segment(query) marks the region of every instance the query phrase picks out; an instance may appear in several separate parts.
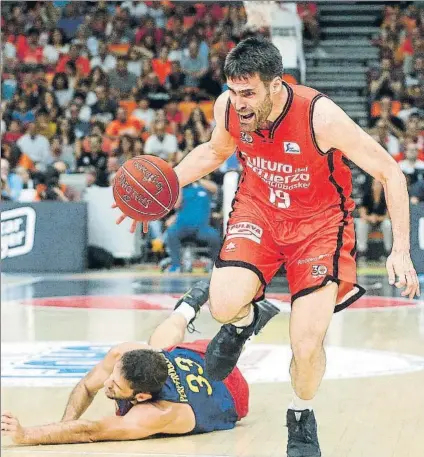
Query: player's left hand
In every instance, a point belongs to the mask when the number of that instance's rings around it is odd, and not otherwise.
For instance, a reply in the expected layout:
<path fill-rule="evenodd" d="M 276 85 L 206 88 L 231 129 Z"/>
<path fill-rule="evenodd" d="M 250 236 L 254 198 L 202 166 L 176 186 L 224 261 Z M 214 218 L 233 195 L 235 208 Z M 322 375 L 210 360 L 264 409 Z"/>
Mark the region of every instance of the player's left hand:
<path fill-rule="evenodd" d="M 20 424 L 17 418 L 13 414 L 8 411 L 3 411 L 1 418 L 1 431 L 6 435 L 10 436 L 15 444 L 21 444 L 24 440 L 24 428 Z"/>
<path fill-rule="evenodd" d="M 133 220 L 133 221 L 130 228 L 130 233 L 135 233 L 138 223 L 140 223 L 135 220 Z M 121 214 L 117 220 L 116 219 L 116 224 L 118 225 L 125 220 L 128 216 L 127 216 L 121 212 Z M 142 222 L 143 233 L 147 233 L 148 231 L 148 222 Z M 113 202 L 112 207 L 113 209 L 118 208 L 117 204 Z"/>
<path fill-rule="evenodd" d="M 403 296 L 407 296 L 412 300 L 416 294 L 418 298 L 420 295 L 420 286 L 416 271 L 414 267 L 408 251 L 392 251 L 392 252 L 387 259 L 386 266 L 390 285 L 394 285 L 399 289 L 406 289 L 400 294 Z"/>

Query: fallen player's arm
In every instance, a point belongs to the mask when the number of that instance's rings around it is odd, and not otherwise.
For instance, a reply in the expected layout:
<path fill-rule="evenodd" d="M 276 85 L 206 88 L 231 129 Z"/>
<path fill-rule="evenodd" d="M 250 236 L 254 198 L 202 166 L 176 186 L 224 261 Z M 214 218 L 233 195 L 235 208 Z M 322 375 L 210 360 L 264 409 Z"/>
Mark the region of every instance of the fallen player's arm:
<path fill-rule="evenodd" d="M 124 416 L 111 416 L 96 421 L 82 420 L 82 419 L 31 427 L 22 427 L 17 419 L 11 413 L 3 413 L 2 418 L 2 432 L 11 437 L 14 443 L 24 445 L 88 443 L 88 442 L 142 439 L 158 433 L 166 433 L 167 426 L 174 418 L 172 412 L 163 411 L 150 404 L 136 405 Z"/>
<path fill-rule="evenodd" d="M 320 149 L 325 152 L 332 148 L 339 149 L 353 162 L 383 184 L 389 211 L 392 220 L 394 241 L 393 250 L 409 251 L 409 200 L 405 178 L 399 166 L 387 151 L 350 119 L 344 111 L 333 102 L 324 96 L 316 102 L 313 120 L 314 131 Z"/>
<path fill-rule="evenodd" d="M 122 343 L 110 349 L 103 360 L 96 365 L 75 387 L 71 393 L 61 421 L 72 421 L 80 418 L 92 402 L 98 391 L 103 387 L 104 383 L 112 373 L 114 366 L 124 353 L 134 349 L 146 348 L 146 345 L 135 343 Z"/>
<path fill-rule="evenodd" d="M 189 153 L 184 158 L 174 169 L 178 177 L 180 186 L 183 187 L 209 174 L 216 169 L 236 151 L 236 144 L 234 139 L 226 129 L 226 109 L 228 97 L 228 93 L 223 93 L 217 98 L 214 109 L 214 116 L 216 124 L 209 141 L 196 147 Z"/>

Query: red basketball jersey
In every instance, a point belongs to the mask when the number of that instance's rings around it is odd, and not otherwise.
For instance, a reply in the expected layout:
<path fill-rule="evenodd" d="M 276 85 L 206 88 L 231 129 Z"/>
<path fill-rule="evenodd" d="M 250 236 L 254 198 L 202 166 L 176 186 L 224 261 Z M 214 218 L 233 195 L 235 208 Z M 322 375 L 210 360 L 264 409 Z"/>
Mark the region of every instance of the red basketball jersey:
<path fill-rule="evenodd" d="M 345 217 L 354 209 L 354 203 L 350 196 L 352 188 L 350 170 L 340 150 L 333 149 L 325 153 L 319 149 L 313 132 L 312 119 L 315 102 L 323 95 L 315 90 L 305 86 L 285 84 L 288 91 L 288 100 L 283 111 L 274 123 L 271 129 L 251 132 L 241 132 L 238 115 L 228 99 L 225 121 L 226 128 L 236 140 L 238 157 L 243 167 L 243 174 L 241 178 L 238 193 L 238 198 L 248 199 L 254 205 L 275 210 L 275 220 L 296 220 L 312 217 L 335 206 L 339 206 Z"/>

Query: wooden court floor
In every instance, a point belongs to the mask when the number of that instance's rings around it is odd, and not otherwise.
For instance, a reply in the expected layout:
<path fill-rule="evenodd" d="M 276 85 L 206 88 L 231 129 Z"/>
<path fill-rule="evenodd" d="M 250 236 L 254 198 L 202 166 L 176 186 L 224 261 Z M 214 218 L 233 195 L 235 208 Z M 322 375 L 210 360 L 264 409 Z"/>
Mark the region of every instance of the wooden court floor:
<path fill-rule="evenodd" d="M 139 273 L 127 272 L 41 277 L 2 275 L 1 329 L 2 333 L 2 407 L 16 414 L 24 426 L 59 421 L 72 387 L 95 360 L 110 345 L 118 341 L 146 340 L 155 326 L 168 314 L 178 294 L 184 291 L 194 279 L 190 277 L 165 277 L 141 278 Z M 363 277 L 361 282 L 370 290 L 356 307 L 335 315 L 326 339 L 328 369 L 315 403 L 323 457 L 424 457 L 424 302 L 400 299 L 385 283 L 385 278 Z M 234 430 L 195 436 L 153 439 L 130 442 L 109 442 L 74 445 L 22 447 L 12 445 L 7 437 L 2 439 L 2 457 L 73 456 L 100 456 L 111 457 L 134 456 L 179 456 L 284 457 L 286 444 L 285 412 L 291 395 L 288 373 L 290 356 L 288 336 L 289 307 L 287 303 L 287 288 L 284 281 L 277 281 L 270 289 L 270 296 L 281 308 L 281 312 L 245 350 L 240 365 L 251 386 L 250 414 Z M 196 325 L 199 333 L 187 336 L 189 340 L 212 337 L 218 327 L 205 308 Z M 100 392 L 85 417 L 90 419 L 114 413 L 113 403 Z"/>

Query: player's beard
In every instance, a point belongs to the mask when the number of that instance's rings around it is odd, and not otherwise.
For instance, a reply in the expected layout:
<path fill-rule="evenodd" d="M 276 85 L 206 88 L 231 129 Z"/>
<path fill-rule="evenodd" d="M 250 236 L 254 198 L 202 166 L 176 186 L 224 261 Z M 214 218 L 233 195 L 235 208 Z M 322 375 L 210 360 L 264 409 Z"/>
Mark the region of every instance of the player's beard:
<path fill-rule="evenodd" d="M 253 119 L 248 122 L 244 122 L 240 118 L 240 129 L 246 132 L 250 131 L 254 131 L 259 128 L 265 127 L 267 123 L 267 119 L 271 112 L 272 108 L 272 102 L 268 92 L 265 97 L 265 98 L 257 108 L 253 111 L 254 115 Z"/>

